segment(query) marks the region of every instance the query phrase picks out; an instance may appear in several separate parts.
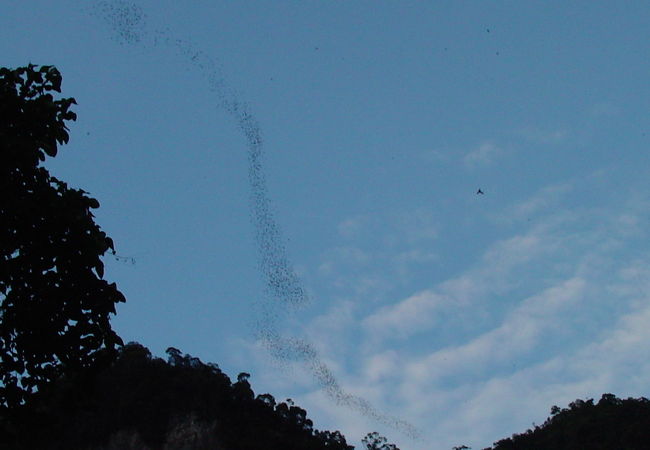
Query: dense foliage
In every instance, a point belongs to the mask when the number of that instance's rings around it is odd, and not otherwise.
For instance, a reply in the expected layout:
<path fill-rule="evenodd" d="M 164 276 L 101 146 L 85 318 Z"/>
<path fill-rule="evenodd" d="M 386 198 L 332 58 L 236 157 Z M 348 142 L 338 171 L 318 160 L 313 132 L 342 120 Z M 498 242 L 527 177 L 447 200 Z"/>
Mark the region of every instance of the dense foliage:
<path fill-rule="evenodd" d="M 344 436 L 338 432 L 320 431 L 315 429 L 305 410 L 293 404 L 291 400 L 278 403 L 270 393 L 255 396 L 248 380 L 249 375 L 241 372 L 234 383 L 214 364 L 206 364 L 173 348 L 168 349 L 168 361 L 152 357 L 148 349 L 136 343 L 129 343 L 123 347 L 114 363 L 91 378 L 62 378 L 48 394 L 35 402 L 20 422 L 8 430 L 13 436 L 13 441 L 4 443 L 8 448 L 25 449 L 69 449 L 100 448 L 121 432 L 128 431 L 140 442 L 139 447 L 152 449 L 175 448 L 170 444 L 179 424 L 192 424 L 193 433 L 183 435 L 183 448 L 200 449 L 220 449 L 349 450 Z M 29 432 L 37 428 L 39 433 Z"/>
<path fill-rule="evenodd" d="M 568 408 L 552 407 L 550 417 L 541 425 L 528 430 L 522 434 L 516 434 L 509 438 L 496 442 L 490 450 L 545 450 L 549 449 L 560 450 L 609 450 L 613 449 L 642 450 L 650 448 L 650 401 L 645 398 L 622 400 L 611 394 L 603 394 L 597 404 L 591 399 L 585 401 L 579 399 L 571 403 Z"/>
<path fill-rule="evenodd" d="M 362 440 L 362 444 L 366 447 L 367 450 L 401 450 L 394 444 L 388 443 L 386 438 L 380 435 L 376 432 L 372 432 L 367 434 Z"/>
<path fill-rule="evenodd" d="M 75 120 L 77 116 L 68 109 L 76 102 L 71 98 L 55 99 L 51 93 L 61 91 L 61 74 L 52 66 L 30 66 L 12 70 L 0 67 L 0 359 L 0 409 L 21 407 L 33 393 L 43 389 L 65 372 L 85 370 L 108 358 L 121 341 L 111 328 L 108 315 L 115 313 L 115 304 L 125 300 L 115 284 L 103 280 L 103 265 L 100 257 L 113 248 L 112 240 L 95 224 L 91 211 L 100 204 L 81 190 L 73 189 L 51 175 L 41 164 L 47 156 L 55 157 L 59 145 L 68 142 L 66 121 Z"/>

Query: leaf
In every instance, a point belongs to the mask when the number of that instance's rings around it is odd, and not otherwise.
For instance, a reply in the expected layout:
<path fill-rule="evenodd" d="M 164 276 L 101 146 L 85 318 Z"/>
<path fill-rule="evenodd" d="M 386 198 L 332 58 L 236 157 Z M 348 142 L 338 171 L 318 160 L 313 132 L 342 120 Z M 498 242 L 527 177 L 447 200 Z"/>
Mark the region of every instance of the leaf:
<path fill-rule="evenodd" d="M 100 279 L 103 279 L 104 273 L 104 264 L 100 261 L 98 260 L 95 266 L 95 270 Z"/>

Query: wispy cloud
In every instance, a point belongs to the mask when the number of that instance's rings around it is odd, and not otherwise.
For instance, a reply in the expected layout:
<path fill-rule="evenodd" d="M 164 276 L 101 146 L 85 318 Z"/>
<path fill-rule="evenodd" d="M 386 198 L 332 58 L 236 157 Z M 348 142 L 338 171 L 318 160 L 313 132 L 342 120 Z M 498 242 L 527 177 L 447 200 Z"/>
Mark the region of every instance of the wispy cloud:
<path fill-rule="evenodd" d="M 543 213 L 548 213 L 549 208 L 558 206 L 565 195 L 573 189 L 572 184 L 566 182 L 542 187 L 529 198 L 513 205 L 505 210 L 493 215 L 492 218 L 497 223 L 509 222 L 532 219 L 536 214 Z"/>
<path fill-rule="evenodd" d="M 448 304 L 452 300 L 432 291 L 423 291 L 407 298 L 394 305 L 386 306 L 362 320 L 362 326 L 374 336 L 387 335 L 403 338 L 422 330 L 432 327 L 441 308 Z"/>
<path fill-rule="evenodd" d="M 425 267 L 429 267 L 433 264 L 440 264 L 440 256 L 425 246 L 422 249 L 414 248 L 397 253 L 390 262 L 391 266 L 391 272 L 396 281 L 402 284 L 408 284 L 416 275 L 418 271 Z"/>
<path fill-rule="evenodd" d="M 341 247 L 336 247 L 327 251 L 323 261 L 319 267 L 319 271 L 321 274 L 328 275 L 332 273 L 336 268 L 340 268 L 342 266 L 348 268 L 352 266 L 358 266 L 364 264 L 369 261 L 370 257 L 367 253 L 359 248 L 351 246 L 343 246 Z"/>
<path fill-rule="evenodd" d="M 479 447 L 543 421 L 553 403 L 562 406 L 579 397 L 596 396 L 609 391 L 622 395 L 640 395 L 650 374 L 650 364 L 638 355 L 650 354 L 650 281 L 650 257 L 634 251 L 635 259 L 620 258 L 648 233 L 642 225 L 648 221 L 648 196 L 622 194 L 606 205 L 591 207 L 572 201 L 582 195 L 577 189 L 591 189 L 591 185 L 574 181 L 545 186 L 528 198 L 503 208 L 499 214 L 508 220 L 494 221 L 500 238 L 489 242 L 472 264 L 422 290 L 372 303 L 360 290 L 350 289 L 345 301 L 338 301 L 325 313 L 300 326 L 332 365 L 345 389 L 362 394 L 390 415 L 401 416 L 436 435 L 436 443 L 400 442 L 409 449 L 449 448 L 460 443 Z M 361 254 L 351 250 L 365 234 L 345 239 L 346 245 L 332 252 L 331 276 L 355 267 L 359 270 L 351 274 L 347 288 L 369 281 L 374 292 L 404 292 L 390 284 L 396 274 L 377 271 L 374 262 L 381 257 L 381 268 L 389 261 L 425 266 L 440 263 L 435 250 L 440 238 L 433 215 L 423 211 L 393 222 L 383 232 L 396 236 L 387 249 L 366 246 Z M 359 437 L 372 429 L 383 430 L 370 422 L 350 418 L 350 428 L 341 430 Z M 333 405 L 307 404 L 314 413 L 341 417 Z M 437 232 L 417 237 L 417 229 L 426 229 L 429 224 Z M 315 401 L 319 394 L 308 394 L 305 401 Z M 411 239 L 397 231 L 413 230 Z M 309 390 L 310 380 L 303 380 L 305 388 Z M 534 215 L 532 223 L 522 219 Z M 386 242 L 385 235 L 376 242 Z"/>
<path fill-rule="evenodd" d="M 462 377 L 470 365 L 475 372 L 483 373 L 488 369 L 497 368 L 503 364 L 511 362 L 514 358 L 535 350 L 541 343 L 545 333 L 552 331 L 558 321 L 558 315 L 564 314 L 583 299 L 585 283 L 581 278 L 572 278 L 547 289 L 543 292 L 526 299 L 505 317 L 500 325 L 461 345 L 445 347 L 410 364 L 405 369 L 410 379 L 420 382 L 434 383 L 445 377 Z"/>
<path fill-rule="evenodd" d="M 337 229 L 341 244 L 325 250 L 321 256 L 321 260 L 313 276 L 327 279 L 327 289 L 335 288 L 339 291 L 347 290 L 349 294 L 365 294 L 384 297 L 395 284 L 402 283 L 409 279 L 411 271 L 416 266 L 436 261 L 439 256 L 431 249 L 439 235 L 439 219 L 431 209 L 422 207 L 407 211 L 390 211 L 375 215 L 365 214 L 352 215 L 338 223 Z"/>
<path fill-rule="evenodd" d="M 503 150 L 501 148 L 490 142 L 484 142 L 477 147 L 466 154 L 463 158 L 463 162 L 466 167 L 471 168 L 486 166 L 491 164 L 499 157 L 503 154 Z"/>
<path fill-rule="evenodd" d="M 535 143 L 548 144 L 554 144 L 566 140 L 569 135 L 568 131 L 562 129 L 546 130 L 530 126 L 521 129 L 516 133 L 528 141 Z"/>
<path fill-rule="evenodd" d="M 592 116 L 597 117 L 610 117 L 615 116 L 620 114 L 621 112 L 620 108 L 616 105 L 611 103 L 603 102 L 595 105 L 591 107 L 590 111 L 589 111 Z"/>
<path fill-rule="evenodd" d="M 436 239 L 439 235 L 439 223 L 440 219 L 436 216 L 432 210 L 425 208 L 420 208 L 410 212 L 400 214 L 396 219 L 396 232 L 399 233 L 407 244 L 413 244 Z"/>
<path fill-rule="evenodd" d="M 357 215 L 345 219 L 339 223 L 337 228 L 340 235 L 346 238 L 350 238 L 357 237 L 362 230 L 366 221 L 366 217 L 362 215 Z"/>
<path fill-rule="evenodd" d="M 576 398 L 593 397 L 612 391 L 623 396 L 646 392 L 645 381 L 650 374 L 650 364 L 638 355 L 650 354 L 650 330 L 647 326 L 650 315 L 650 290 L 646 276 L 650 270 L 650 264 L 638 262 L 620 271 L 615 281 L 597 286 L 595 281 L 576 277 L 568 279 L 524 300 L 503 318 L 498 326 L 479 334 L 462 345 L 447 346 L 428 355 L 414 356 L 379 350 L 364 361 L 366 372 L 379 371 L 381 376 L 367 376 L 368 383 L 378 383 L 384 378 L 400 384 L 399 394 L 405 417 L 425 417 L 441 448 L 456 446 L 460 435 L 472 446 L 486 445 L 495 440 L 526 429 L 534 421 L 541 424 L 553 404 L 565 405 Z M 631 305 L 627 312 L 613 321 L 610 327 L 595 334 L 595 340 L 583 346 L 564 345 L 564 340 L 570 343 L 569 334 L 581 334 L 580 317 L 587 318 L 592 314 L 589 304 L 595 290 L 610 292 L 617 286 L 629 286 L 631 279 L 640 282 L 633 291 L 622 290 L 614 301 Z M 560 344 L 558 349 L 550 354 L 543 349 L 554 341 Z"/>
<path fill-rule="evenodd" d="M 541 423 L 548 415 L 551 404 L 565 406 L 576 398 L 597 397 L 606 392 L 613 392 L 620 396 L 647 395 L 647 380 L 650 375 L 650 362 L 642 356 L 650 353 L 650 259 L 640 259 L 624 265 L 609 279 L 601 281 L 577 275 L 558 282 L 522 300 L 509 311 L 496 326 L 478 333 L 463 344 L 445 346 L 430 353 L 405 353 L 386 346 L 379 346 L 361 356 L 357 370 L 341 363 L 340 349 L 323 347 L 324 351 L 339 356 L 328 361 L 346 390 L 356 395 L 361 395 L 389 413 L 401 416 L 428 429 L 436 442 L 401 442 L 398 435 L 396 444 L 412 449 L 449 448 L 463 443 L 479 449 L 498 439 Z M 296 399 L 319 419 L 320 426 L 341 427 L 350 440 L 360 439 L 366 432 L 382 428 L 352 412 L 342 411 L 320 392 L 310 390 Z M 608 300 L 626 305 L 622 314 L 611 317 L 607 327 L 594 331 L 593 338 L 577 346 L 572 344 L 571 334 L 582 334 L 581 323 L 593 314 L 593 297 L 597 295 L 612 297 Z M 333 309 L 318 321 L 310 336 L 315 342 L 337 340 L 343 327 L 349 331 L 354 325 L 354 308 L 348 304 Z M 312 383 L 308 377 L 295 373 L 290 378 L 308 388 Z M 553 342 L 560 345 L 551 353 L 544 349 Z M 460 289 L 463 283 L 447 282 Z"/>
<path fill-rule="evenodd" d="M 474 308 L 481 301 L 491 294 L 504 291 L 510 284 L 515 273 L 514 269 L 524 265 L 546 254 L 558 246 L 558 240 L 543 227 L 539 226 L 522 235 L 518 235 L 496 242 L 486 250 L 479 264 L 457 278 L 449 279 L 430 289 L 424 290 L 383 307 L 364 318 L 361 323 L 365 330 L 374 340 L 395 338 L 402 339 L 435 326 L 443 317 L 442 312 L 455 311 L 458 315 L 469 308 Z"/>
<path fill-rule="evenodd" d="M 621 396 L 637 396 L 648 391 L 645 382 L 650 374 L 650 363 L 638 356 L 650 353 L 650 333 L 647 324 L 650 319 L 650 298 L 646 297 L 644 306 L 621 317 L 613 323 L 613 327 L 605 331 L 598 341 L 580 349 L 544 359 L 534 364 L 495 374 L 479 382 L 469 384 L 457 390 L 458 397 L 455 404 L 438 389 L 421 385 L 413 388 L 413 393 L 424 390 L 433 396 L 447 397 L 448 414 L 448 420 L 442 420 L 437 427 L 439 435 L 455 436 L 464 429 L 478 431 L 472 438 L 475 445 L 483 445 L 514 432 L 520 432 L 531 426 L 533 421 L 540 425 L 547 416 L 551 405 L 556 404 L 564 406 L 577 398 L 597 397 L 606 392 L 613 392 Z M 405 385 L 410 386 L 411 380 L 405 379 Z"/>

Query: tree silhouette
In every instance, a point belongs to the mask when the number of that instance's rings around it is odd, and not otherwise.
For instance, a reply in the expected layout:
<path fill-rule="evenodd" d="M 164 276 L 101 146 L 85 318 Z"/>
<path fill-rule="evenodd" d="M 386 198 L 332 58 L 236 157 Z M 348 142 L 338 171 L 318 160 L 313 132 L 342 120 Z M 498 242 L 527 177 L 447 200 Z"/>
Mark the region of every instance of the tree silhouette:
<path fill-rule="evenodd" d="M 385 437 L 380 435 L 376 431 L 368 434 L 361 440 L 367 450 L 400 450 L 395 444 L 388 444 Z"/>
<path fill-rule="evenodd" d="M 76 121 L 76 114 L 68 109 L 77 102 L 72 98 L 55 99 L 52 92 L 61 92 L 62 76 L 54 66 L 30 66 L 14 69 L 0 68 L 0 368 L 0 409 L 15 409 L 64 373 L 85 370 L 110 357 L 121 340 L 111 328 L 108 317 L 115 312 L 115 304 L 126 300 L 114 284 L 103 280 L 104 267 L 100 257 L 113 248 L 113 242 L 94 222 L 91 210 L 99 207 L 99 202 L 82 190 L 69 188 L 67 184 L 53 177 L 41 164 L 48 157 L 55 157 L 59 145 L 69 142 L 66 121 Z"/>
<path fill-rule="evenodd" d="M 53 383 L 47 396 L 38 398 L 27 407 L 33 411 L 26 420 L 14 422 L 12 429 L 2 429 L 4 424 L 0 419 L 0 447 L 14 450 L 123 449 L 156 450 L 177 448 L 200 450 L 228 449 L 233 450 L 352 450 L 341 433 L 315 430 L 305 411 L 290 400 L 277 404 L 273 396 L 267 393 L 255 397 L 248 380 L 249 374 L 241 372 L 234 383 L 216 364 L 208 363 L 170 347 L 168 361 L 153 357 L 147 348 L 131 341 L 119 349 L 115 361 L 88 377 L 85 387 L 64 375 Z"/>
<path fill-rule="evenodd" d="M 515 434 L 510 438 L 502 439 L 486 450 L 541 450 L 550 449 L 565 450 L 600 449 L 604 450 L 615 449 L 641 450 L 649 448 L 650 438 L 650 401 L 642 397 L 638 399 L 630 398 L 624 400 L 606 392 L 595 405 L 593 399 L 584 400 L 578 399 L 570 403 L 567 408 L 552 407 L 550 417 L 540 426 L 536 426 L 521 434 Z"/>

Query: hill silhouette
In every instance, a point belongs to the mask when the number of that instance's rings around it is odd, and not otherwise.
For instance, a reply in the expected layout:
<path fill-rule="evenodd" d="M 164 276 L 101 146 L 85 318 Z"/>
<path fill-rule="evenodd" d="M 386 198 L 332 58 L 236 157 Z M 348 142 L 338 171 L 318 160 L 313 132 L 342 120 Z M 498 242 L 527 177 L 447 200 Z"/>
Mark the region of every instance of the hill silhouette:
<path fill-rule="evenodd" d="M 66 375 L 33 398 L 31 403 L 9 417 L 1 417 L 2 433 L 0 447 L 16 449 L 97 449 L 226 449 L 351 450 L 342 433 L 316 430 L 304 410 L 289 400 L 278 403 L 271 394 L 254 395 L 248 380 L 249 374 L 241 372 L 234 383 L 215 364 L 203 362 L 174 348 L 167 349 L 168 361 L 153 357 L 146 347 L 132 342 L 122 347 L 114 363 L 92 374 Z"/>
<path fill-rule="evenodd" d="M 650 449 L 650 401 L 642 397 L 637 399 L 633 398 L 621 399 L 612 394 L 605 393 L 595 405 L 593 399 L 582 400 L 578 399 L 569 404 L 568 408 L 552 407 L 550 417 L 541 425 L 497 442 L 485 450 L 611 450 L 643 450 Z"/>
<path fill-rule="evenodd" d="M 29 404 L 13 411 L 11 416 L 0 414 L 0 448 L 20 450 L 34 449 L 53 450 L 71 449 L 90 450 L 247 450 L 259 449 L 314 450 L 354 450 L 339 431 L 322 431 L 315 429 L 305 410 L 290 401 L 277 402 L 271 394 L 255 395 L 249 381 L 249 374 L 241 372 L 233 382 L 216 364 L 207 363 L 173 348 L 167 349 L 168 361 L 152 356 L 147 348 L 132 341 L 121 348 L 115 361 L 101 370 L 65 376 L 34 396 Z M 618 399 L 614 394 L 604 394 L 596 404 L 593 399 L 573 401 L 567 408 L 552 407 L 550 417 L 541 425 L 498 441 L 483 450 L 585 450 L 614 449 L 641 450 L 650 448 L 650 400 L 643 398 Z M 373 432 L 362 442 L 367 449 L 398 449 Z"/>
<path fill-rule="evenodd" d="M 205 363 L 172 347 L 167 350 L 167 361 L 153 356 L 147 348 L 131 341 L 121 348 L 113 364 L 95 372 L 63 377 L 35 396 L 30 403 L 8 417 L 0 417 L 0 448 L 57 450 L 68 449 L 93 450 L 250 450 L 256 449 L 317 450 L 354 450 L 339 431 L 318 431 L 304 410 L 291 401 L 277 402 L 271 394 L 255 395 L 249 381 L 249 373 L 240 373 L 234 382 L 213 363 Z M 498 441 L 483 450 L 609 450 L 613 449 L 642 450 L 650 448 L 650 400 L 643 398 L 618 399 L 614 394 L 603 394 L 596 404 L 592 399 L 572 401 L 567 408 L 552 407 L 550 417 L 541 425 Z M 364 447 L 371 449 L 397 449 L 375 433 L 364 439 Z"/>

